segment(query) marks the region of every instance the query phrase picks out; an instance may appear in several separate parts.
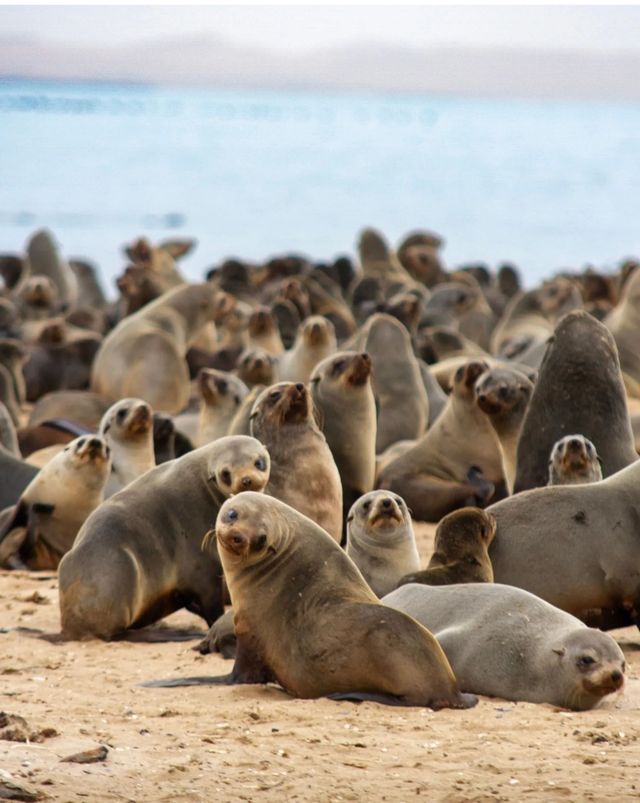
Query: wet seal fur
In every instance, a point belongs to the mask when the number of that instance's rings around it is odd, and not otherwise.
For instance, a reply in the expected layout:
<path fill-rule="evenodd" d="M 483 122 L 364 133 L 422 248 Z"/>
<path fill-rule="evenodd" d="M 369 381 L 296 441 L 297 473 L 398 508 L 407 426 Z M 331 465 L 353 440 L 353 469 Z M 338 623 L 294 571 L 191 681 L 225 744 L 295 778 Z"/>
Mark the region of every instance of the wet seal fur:
<path fill-rule="evenodd" d="M 277 682 L 294 697 L 370 700 L 393 705 L 466 708 L 478 702 L 475 697 L 462 695 L 442 650 L 428 631 L 408 616 L 381 605 L 351 560 L 326 532 L 292 508 L 266 495 L 247 493 L 224 503 L 216 521 L 215 536 L 235 614 L 235 631 L 239 644 L 232 674 L 216 678 L 187 678 L 143 684 L 149 686 Z"/>
<path fill-rule="evenodd" d="M 380 597 L 397 587 L 399 578 L 408 573 L 419 570 L 420 564 L 410 513 L 403 499 L 399 495 L 377 490 L 364 495 L 352 506 L 347 519 L 347 554 L 352 559 L 375 594 Z"/>
<path fill-rule="evenodd" d="M 488 549 L 495 535 L 496 527 L 495 519 L 489 512 L 474 508 L 462 508 L 444 517 L 439 524 L 436 531 L 433 554 L 426 570 L 402 577 L 398 585 L 417 583 L 429 585 L 444 585 L 477 582 L 493 583 L 493 570 L 488 553 Z"/>
<path fill-rule="evenodd" d="M 95 638 L 110 639 L 130 628 L 139 628 L 156 621 L 183 607 L 200 616 L 210 625 L 223 613 L 222 569 L 216 554 L 202 554 L 201 542 L 226 497 L 247 489 L 262 490 L 269 479 L 269 457 L 266 449 L 253 438 L 238 436 L 224 438 L 151 470 L 105 502 L 85 523 L 70 553 L 66 555 L 59 568 L 61 622 L 63 636 L 72 639 Z"/>
<path fill-rule="evenodd" d="M 435 635 L 451 663 L 461 688 L 466 691 L 510 700 L 549 704 L 575 710 L 590 710 L 605 697 L 622 689 L 624 683 L 625 659 L 619 645 L 607 634 L 587 627 L 579 620 L 521 589 L 499 584 L 465 584 L 449 587 L 403 586 L 385 597 L 382 602 L 415 618 Z"/>

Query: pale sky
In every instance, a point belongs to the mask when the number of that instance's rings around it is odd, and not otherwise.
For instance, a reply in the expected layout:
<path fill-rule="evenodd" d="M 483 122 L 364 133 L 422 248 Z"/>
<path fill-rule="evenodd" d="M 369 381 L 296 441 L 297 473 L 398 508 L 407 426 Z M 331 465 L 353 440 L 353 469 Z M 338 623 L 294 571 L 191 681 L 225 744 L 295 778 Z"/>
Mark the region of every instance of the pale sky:
<path fill-rule="evenodd" d="M 356 42 L 380 42 L 418 46 L 441 44 L 601 50 L 640 50 L 640 6 L 366 6 L 0 6 L 0 36 L 27 35 L 58 41 L 92 44 L 128 43 L 143 38 L 188 35 L 217 35 L 234 42 L 287 51 L 318 49 Z"/>

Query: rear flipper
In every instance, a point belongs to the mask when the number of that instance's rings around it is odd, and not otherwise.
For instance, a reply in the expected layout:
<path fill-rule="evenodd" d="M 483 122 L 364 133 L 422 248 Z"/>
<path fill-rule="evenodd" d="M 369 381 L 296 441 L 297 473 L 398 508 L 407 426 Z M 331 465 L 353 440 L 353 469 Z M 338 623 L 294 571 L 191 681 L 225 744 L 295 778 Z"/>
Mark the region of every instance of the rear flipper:
<path fill-rule="evenodd" d="M 151 681 L 139 684 L 139 686 L 148 688 L 192 686 L 201 685 L 234 685 L 233 674 L 218 676 L 199 676 Z"/>
<path fill-rule="evenodd" d="M 229 610 L 215 621 L 204 639 L 197 645 L 193 649 L 203 654 L 218 652 L 225 658 L 235 658 L 236 652 L 236 638 L 233 621 L 234 617 L 233 611 Z"/>
<path fill-rule="evenodd" d="M 467 473 L 467 478 L 469 482 L 474 488 L 473 496 L 468 502 L 469 505 L 484 508 L 492 497 L 494 496 L 495 488 L 494 484 L 485 479 L 481 469 L 476 466 L 472 466 Z"/>
<path fill-rule="evenodd" d="M 475 695 L 467 694 L 459 694 L 457 699 L 453 701 L 433 701 L 428 704 L 421 705 L 418 703 L 393 695 L 381 693 L 367 692 L 344 692 L 342 693 L 335 693 L 327 695 L 328 698 L 334 700 L 342 700 L 354 702 L 371 701 L 392 706 L 415 707 L 427 707 L 435 710 L 439 710 L 443 708 L 449 708 L 464 709 L 473 707 L 477 704 L 478 699 Z"/>

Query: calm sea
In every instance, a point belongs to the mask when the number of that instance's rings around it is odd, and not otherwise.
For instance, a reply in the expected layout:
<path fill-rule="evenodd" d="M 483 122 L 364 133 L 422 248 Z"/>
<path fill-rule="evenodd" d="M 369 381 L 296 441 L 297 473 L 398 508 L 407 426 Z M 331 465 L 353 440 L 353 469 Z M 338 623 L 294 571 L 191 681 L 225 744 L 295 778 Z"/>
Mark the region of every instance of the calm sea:
<path fill-rule="evenodd" d="M 45 82 L 0 81 L 0 251 L 20 251 L 35 227 L 51 227 L 67 255 L 89 257 L 101 267 L 109 291 L 124 262 L 120 245 L 143 233 L 154 239 L 175 236 L 196 236 L 199 246 L 183 265 L 193 279 L 227 255 L 259 260 L 277 252 L 296 250 L 320 259 L 353 251 L 358 230 L 367 224 L 381 228 L 394 244 L 407 230 L 425 226 L 446 236 L 446 262 L 514 260 L 530 282 L 560 267 L 581 267 L 586 263 L 613 267 L 621 257 L 640 253 L 640 105 L 475 99 L 393 94 L 198 90 Z"/>

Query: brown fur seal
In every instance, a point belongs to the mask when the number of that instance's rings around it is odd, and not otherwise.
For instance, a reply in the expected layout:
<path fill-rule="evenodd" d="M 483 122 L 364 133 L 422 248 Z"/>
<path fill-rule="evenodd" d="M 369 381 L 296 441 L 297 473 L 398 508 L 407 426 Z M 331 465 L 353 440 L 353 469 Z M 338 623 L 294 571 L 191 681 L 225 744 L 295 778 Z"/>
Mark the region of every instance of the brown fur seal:
<path fill-rule="evenodd" d="M 577 619 L 520 589 L 498 584 L 466 584 L 449 587 L 403 586 L 385 597 L 382 602 L 413 617 L 433 633 L 447 655 L 461 688 L 466 691 L 510 700 L 549 704 L 575 710 L 586 710 L 594 707 L 605 697 L 622 689 L 624 683 L 625 661 L 621 649 L 610 636 L 586 626 Z"/>
<path fill-rule="evenodd" d="M 232 374 L 212 369 L 202 369 L 198 375 L 197 384 L 201 399 L 196 432 L 194 439 L 196 446 L 202 446 L 228 434 L 230 424 L 248 393 L 248 388 L 242 380 Z M 181 416 L 175 421 L 179 428 Z"/>
<path fill-rule="evenodd" d="M 427 394 L 424 388 L 417 359 L 414 355 L 409 335 L 404 326 L 391 316 L 379 313 L 369 319 L 357 337 L 353 348 L 365 350 L 371 357 L 373 366 L 373 385 L 379 408 L 376 442 L 376 452 L 380 453 L 398 441 L 419 438 L 424 432 L 429 416 L 429 406 Z"/>
<path fill-rule="evenodd" d="M 98 431 L 111 449 L 112 471 L 105 493 L 107 497 L 125 487 L 147 471 L 155 466 L 155 460 L 153 434 L 153 412 L 147 403 L 139 399 L 122 399 L 109 408 L 102 419 Z"/>
<path fill-rule="evenodd" d="M 239 378 L 250 388 L 258 384 L 267 386 L 275 383 L 278 378 L 278 362 L 269 352 L 264 349 L 257 347 L 249 347 L 240 354 L 237 365 L 236 372 Z"/>
<path fill-rule="evenodd" d="M 475 386 L 475 394 L 477 405 L 486 415 L 497 436 L 502 459 L 503 471 L 508 492 L 513 493 L 516 471 L 517 447 L 522 425 L 534 387 L 535 372 L 531 371 L 528 376 L 514 369 L 508 368 L 492 368 L 479 378 Z"/>
<path fill-rule="evenodd" d="M 280 357 L 278 372 L 282 381 L 299 382 L 308 382 L 313 370 L 318 363 L 336 351 L 337 346 L 334 327 L 330 322 L 321 316 L 310 316 L 300 326 L 296 340 L 291 350 L 283 353 Z"/>
<path fill-rule="evenodd" d="M 475 405 L 474 387 L 477 379 L 489 369 L 484 361 L 474 360 L 459 368 L 455 375 L 454 386 L 446 407 L 429 431 L 410 449 L 382 468 L 377 482 L 377 486 L 402 495 L 417 520 L 437 521 L 456 508 L 468 505 L 483 507 L 494 494 L 495 485 L 503 481 L 502 463 L 496 434 L 485 416 Z"/>
<path fill-rule="evenodd" d="M 311 395 L 303 383 L 280 383 L 266 389 L 257 400 L 251 414 L 251 434 L 267 446 L 271 459 L 271 474 L 266 493 L 290 505 L 317 523 L 339 542 L 342 536 L 342 488 L 339 472 L 326 440 L 314 419 Z"/>
<path fill-rule="evenodd" d="M 55 569 L 63 556 L 71 547 L 78 532 L 87 518 L 102 503 L 104 487 L 110 471 L 110 456 L 108 447 L 101 437 L 91 435 L 81 437 L 70 443 L 38 473 L 24 491 L 12 512 L 5 520 L 0 536 L 0 564 L 15 568 L 23 565 L 33 569 Z"/>
<path fill-rule="evenodd" d="M 358 248 L 362 271 L 365 277 L 375 278 L 387 285 L 393 283 L 398 282 L 411 287 L 416 283 L 411 275 L 405 269 L 380 232 L 372 228 L 366 228 L 359 233 Z"/>
<path fill-rule="evenodd" d="M 497 531 L 490 553 L 496 581 L 522 588 L 583 619 L 593 608 L 612 611 L 607 627 L 624 626 L 640 621 L 640 588 L 637 569 L 640 558 L 637 519 L 640 502 L 640 461 L 597 483 L 537 488 L 517 494 L 494 505 L 489 509 L 497 521 Z"/>
<path fill-rule="evenodd" d="M 338 699 L 370 700 L 393 705 L 466 708 L 478 702 L 475 697 L 461 695 L 442 650 L 428 631 L 408 616 L 381 605 L 351 560 L 320 527 L 288 506 L 267 496 L 249 493 L 225 502 L 216 520 L 215 535 L 235 615 L 235 628 L 238 644 L 232 675 L 219 678 L 191 678 L 147 684 L 155 686 L 200 683 L 257 683 L 276 682 L 296 698 L 331 696 Z"/>
<path fill-rule="evenodd" d="M 640 346 L 638 342 L 638 332 L 640 332 L 640 270 L 635 270 L 626 283 L 619 303 L 605 319 L 605 323 L 611 331 L 616 342 L 620 361 L 621 370 L 632 377 L 636 382 L 640 382 Z"/>
<path fill-rule="evenodd" d="M 125 397 L 143 398 L 155 409 L 177 414 L 186 406 L 189 396 L 189 373 L 185 358 L 187 350 L 204 326 L 215 317 L 220 302 L 211 286 L 206 284 L 177 286 L 119 323 L 104 340 L 93 364 L 91 389 L 113 402 Z"/>
<path fill-rule="evenodd" d="M 255 348 L 259 348 L 263 349 L 273 356 L 277 356 L 283 352 L 284 348 L 276 320 L 268 307 L 260 307 L 253 310 L 249 318 L 248 333 L 250 341 L 250 345 Z"/>
<path fill-rule="evenodd" d="M 343 492 L 343 503 L 346 513 L 356 499 L 373 488 L 375 476 L 376 414 L 375 400 L 371 384 L 371 360 L 368 354 L 353 352 L 338 352 L 317 365 L 311 377 L 310 385 L 313 402 L 320 415 L 320 424 L 340 474 Z"/>
<path fill-rule="evenodd" d="M 375 594 L 380 597 L 397 587 L 400 578 L 419 569 L 420 564 L 409 510 L 401 497 L 384 491 L 373 491 L 364 495 L 352 506 L 347 519 L 347 554 L 352 559 Z"/>
<path fill-rule="evenodd" d="M 14 390 L 15 399 L 19 406 L 25 403 L 26 397 L 26 389 L 23 371 L 23 367 L 27 358 L 27 349 L 20 341 L 8 338 L 0 338 L 0 364 L 3 365 L 10 375 Z"/>
<path fill-rule="evenodd" d="M 88 519 L 71 551 L 59 565 L 62 634 L 73 639 L 94 637 L 108 639 L 128 629 L 147 625 L 183 607 L 204 618 L 209 625 L 223 612 L 221 569 L 217 556 L 203 554 L 200 548 L 203 534 L 208 530 L 226 496 L 248 489 L 263 490 L 269 475 L 269 456 L 265 448 L 251 437 L 222 439 L 153 469 L 107 501 Z"/>
<path fill-rule="evenodd" d="M 592 441 L 602 461 L 602 473 L 605 478 L 618 471 L 637 459 L 615 343 L 608 329 L 585 311 L 575 311 L 562 318 L 547 349 L 523 424 L 517 451 L 517 472 L 514 492 L 547 485 L 549 456 L 555 443 L 565 435 L 577 432 Z"/>
<path fill-rule="evenodd" d="M 443 585 L 461 583 L 493 583 L 493 572 L 487 549 L 495 537 L 496 523 L 494 517 L 485 511 L 474 508 L 463 508 L 445 516 L 438 525 L 435 536 L 434 551 L 426 570 L 403 576 L 398 585 L 410 583 L 420 583 L 428 585 Z"/>
<path fill-rule="evenodd" d="M 59 249 L 50 231 L 40 230 L 32 236 L 27 246 L 28 261 L 31 276 L 43 275 L 51 279 L 57 288 L 61 303 L 68 308 L 76 304 L 78 293 L 78 286 L 76 277 L 66 261 L 60 256 Z"/>
<path fill-rule="evenodd" d="M 266 388 L 262 385 L 255 385 L 245 397 L 237 411 L 231 420 L 228 431 L 228 435 L 251 435 L 251 430 L 250 417 L 254 405 L 257 399 Z"/>
<path fill-rule="evenodd" d="M 96 394 L 86 391 L 57 391 L 43 395 L 35 404 L 30 412 L 28 424 L 31 427 L 35 427 L 51 419 L 65 418 L 85 427 L 91 431 L 97 431 L 103 416 L 109 407 L 109 404 Z"/>
<path fill-rule="evenodd" d="M 21 457 L 17 434 L 13 420 L 6 406 L 0 400 L 0 446 L 17 458 Z"/>
<path fill-rule="evenodd" d="M 563 485 L 597 482 L 603 479 L 598 454 L 592 442 L 580 435 L 568 435 L 556 442 L 552 450 L 549 463 L 549 480 L 548 485 Z"/>

